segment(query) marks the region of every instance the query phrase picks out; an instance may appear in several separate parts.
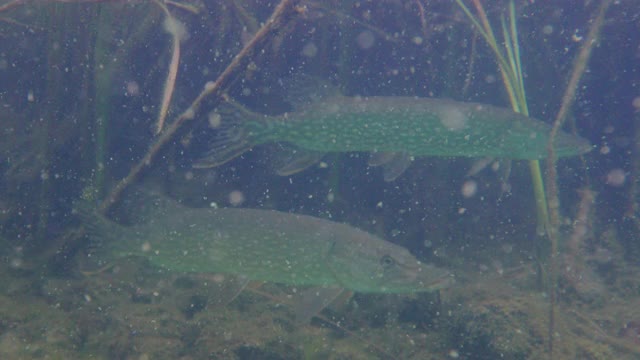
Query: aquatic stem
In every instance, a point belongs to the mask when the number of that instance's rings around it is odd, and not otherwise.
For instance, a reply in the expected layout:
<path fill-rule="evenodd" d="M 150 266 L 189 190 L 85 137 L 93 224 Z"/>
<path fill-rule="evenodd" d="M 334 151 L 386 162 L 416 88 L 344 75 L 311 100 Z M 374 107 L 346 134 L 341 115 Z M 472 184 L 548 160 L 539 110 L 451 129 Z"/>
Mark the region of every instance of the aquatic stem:
<path fill-rule="evenodd" d="M 500 51 L 498 44 L 480 0 L 473 0 L 480 20 L 479 22 L 461 0 L 455 0 L 463 10 L 490 46 L 498 63 L 505 87 L 507 91 L 513 110 L 528 116 L 529 114 L 522 72 L 515 9 L 514 1 L 509 2 L 509 26 L 502 17 L 501 20 L 506 56 Z M 553 359 L 553 338 L 555 323 L 554 317 L 555 307 L 555 261 L 556 243 L 549 231 L 549 209 L 539 160 L 531 160 L 529 164 L 536 203 L 537 221 L 538 227 L 537 232 L 542 235 L 546 232 L 552 243 L 552 248 L 549 288 L 551 292 L 548 331 L 548 350 L 549 358 Z M 549 144 L 552 144 L 553 138 L 551 132 Z"/>
<path fill-rule="evenodd" d="M 558 228 L 560 222 L 559 207 L 557 184 L 556 159 L 553 143 L 554 139 L 561 128 L 567 116 L 569 110 L 575 100 L 575 96 L 579 82 L 586 69 L 586 67 L 592 51 L 597 42 L 597 38 L 604 23 L 604 17 L 607 9 L 611 3 L 611 0 L 604 0 L 601 4 L 596 17 L 585 41 L 574 63 L 573 70 L 564 95 L 560 109 L 557 114 L 551 131 L 547 147 L 548 151 L 547 169 L 548 197 L 550 201 L 549 210 L 551 215 L 552 227 L 554 231 Z"/>
<path fill-rule="evenodd" d="M 548 151 L 547 168 L 547 198 L 549 199 L 548 210 L 550 214 L 549 225 L 547 231 L 551 244 L 551 255 L 549 272 L 549 276 L 551 284 L 556 284 L 557 279 L 558 236 L 560 223 L 559 203 L 557 181 L 556 157 L 553 145 L 554 138 L 560 130 L 566 118 L 568 112 L 575 99 L 576 90 L 580 80 L 584 72 L 597 38 L 604 22 L 604 15 L 612 0 L 603 0 L 587 37 L 575 61 L 572 73 L 563 97 L 561 107 L 556 117 L 549 137 L 549 141 L 547 147 Z M 552 287 L 549 294 L 550 300 L 550 313 L 549 334 L 550 358 L 553 350 L 553 332 L 555 304 L 556 300 L 555 287 Z"/>
<path fill-rule="evenodd" d="M 248 62 L 251 54 L 258 48 L 264 46 L 270 37 L 275 34 L 296 14 L 302 11 L 297 5 L 302 0 L 282 0 L 275 8 L 271 16 L 248 43 L 240 51 L 215 81 L 205 84 L 204 90 L 194 99 L 189 107 L 177 117 L 155 141 L 140 161 L 130 170 L 129 174 L 116 185 L 100 206 L 100 211 L 104 213 L 116 202 L 123 191 L 137 179 L 144 169 L 150 165 L 162 149 L 173 140 L 186 124 L 193 120 L 204 98 L 213 97 L 212 106 L 220 100 L 220 96 Z"/>
<path fill-rule="evenodd" d="M 625 219 L 633 221 L 636 231 L 640 231 L 640 219 L 639 215 L 640 207 L 639 201 L 640 201 L 640 128 L 640 111 L 636 111 L 633 124 L 634 130 L 634 145 L 632 151 L 632 161 L 630 175 L 631 181 L 629 189 L 629 195 L 628 197 L 629 201 L 627 209 L 625 213 Z"/>

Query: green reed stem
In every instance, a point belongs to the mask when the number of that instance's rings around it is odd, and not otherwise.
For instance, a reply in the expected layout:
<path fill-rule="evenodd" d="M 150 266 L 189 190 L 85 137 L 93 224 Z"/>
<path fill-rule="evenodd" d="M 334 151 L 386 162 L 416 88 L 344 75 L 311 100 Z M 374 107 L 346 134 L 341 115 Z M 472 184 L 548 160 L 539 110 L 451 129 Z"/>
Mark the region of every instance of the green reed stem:
<path fill-rule="evenodd" d="M 456 2 L 485 40 L 493 52 L 499 67 L 506 90 L 513 110 L 528 116 L 529 114 L 524 85 L 516 20 L 515 6 L 512 0 L 509 6 L 509 25 L 502 18 L 502 27 L 505 50 L 501 50 L 492 28 L 480 0 L 473 0 L 478 16 L 474 15 L 462 0 L 456 0 Z M 544 234 L 549 223 L 548 209 L 545 188 L 539 161 L 533 159 L 529 164 L 536 203 L 538 230 L 538 234 Z"/>

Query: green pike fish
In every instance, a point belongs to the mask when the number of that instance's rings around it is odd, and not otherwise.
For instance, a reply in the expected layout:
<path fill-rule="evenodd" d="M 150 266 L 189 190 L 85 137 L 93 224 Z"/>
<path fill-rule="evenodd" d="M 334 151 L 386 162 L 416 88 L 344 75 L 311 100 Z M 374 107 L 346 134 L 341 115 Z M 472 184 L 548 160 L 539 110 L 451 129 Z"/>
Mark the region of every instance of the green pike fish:
<path fill-rule="evenodd" d="M 147 222 L 129 227 L 122 226 L 96 215 L 87 218 L 89 235 L 103 245 L 96 247 L 96 254 L 106 261 L 127 256 L 140 256 L 148 259 L 152 264 L 171 271 L 189 273 L 218 273 L 238 275 L 250 280 L 266 281 L 292 285 L 306 285 L 346 289 L 366 293 L 410 293 L 436 290 L 446 286 L 451 280 L 450 274 L 445 270 L 420 262 L 404 248 L 348 225 L 309 216 L 266 210 L 234 208 L 208 209 L 188 208 L 169 200 L 164 199 L 155 204 Z"/>
<path fill-rule="evenodd" d="M 233 102 L 226 102 L 209 114 L 210 126 L 219 130 L 219 136 L 212 148 L 195 166 L 200 168 L 218 166 L 258 145 L 273 142 L 283 142 L 291 144 L 300 150 L 299 156 L 278 171 L 282 176 L 295 173 L 319 161 L 323 154 L 330 152 L 373 152 L 370 165 L 384 165 L 395 163 L 397 176 L 409 165 L 411 157 L 430 156 L 453 157 L 483 157 L 513 159 L 544 159 L 547 155 L 547 144 L 551 127 L 543 122 L 506 109 L 484 104 L 459 102 L 449 100 L 409 97 L 358 97 L 330 96 L 310 103 L 306 107 L 278 116 L 269 116 L 252 112 Z M 558 157 L 576 156 L 587 152 L 592 148 L 586 139 L 560 131 L 555 140 L 555 152 Z"/>

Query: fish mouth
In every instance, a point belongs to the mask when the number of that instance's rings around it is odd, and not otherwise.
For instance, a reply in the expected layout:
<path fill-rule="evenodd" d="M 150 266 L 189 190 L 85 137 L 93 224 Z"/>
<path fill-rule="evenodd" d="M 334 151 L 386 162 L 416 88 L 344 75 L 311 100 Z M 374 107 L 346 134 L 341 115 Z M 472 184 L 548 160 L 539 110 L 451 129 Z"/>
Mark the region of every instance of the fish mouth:
<path fill-rule="evenodd" d="M 562 138 L 557 138 L 554 145 L 554 151 L 557 157 L 567 157 L 581 155 L 585 154 L 593 150 L 594 147 L 588 140 L 578 136 L 573 137 L 569 138 L 566 135 Z"/>
<path fill-rule="evenodd" d="M 445 270 L 441 270 L 441 274 L 435 278 L 429 277 L 428 281 L 420 281 L 421 286 L 427 291 L 431 291 L 443 289 L 452 286 L 455 282 L 455 275 Z"/>

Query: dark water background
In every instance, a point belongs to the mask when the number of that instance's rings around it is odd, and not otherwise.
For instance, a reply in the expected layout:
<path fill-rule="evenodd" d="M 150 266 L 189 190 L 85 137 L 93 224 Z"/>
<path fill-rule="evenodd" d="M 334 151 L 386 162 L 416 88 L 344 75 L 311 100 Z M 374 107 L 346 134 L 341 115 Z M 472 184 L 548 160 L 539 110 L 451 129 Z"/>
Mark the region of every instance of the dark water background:
<path fill-rule="evenodd" d="M 42 358 L 46 355 L 136 358 L 313 358 L 312 345 L 300 345 L 300 339 L 281 337 L 284 349 L 250 336 L 237 342 L 201 344 L 208 328 L 234 327 L 186 317 L 180 320 L 181 330 L 167 330 L 165 336 L 178 343 L 175 352 L 126 335 L 127 320 L 103 320 L 95 308 L 78 315 L 73 305 L 102 301 L 88 290 L 98 286 L 79 272 L 85 244 L 71 208 L 83 196 L 98 204 L 140 159 L 155 140 L 153 133 L 171 54 L 170 37 L 163 28 L 164 13 L 150 1 L 30 2 L 7 7 L 12 1 L 0 1 L 0 235 L 4 294 L 0 324 L 0 352 L 16 358 Z M 262 146 L 216 169 L 192 169 L 214 135 L 207 125 L 206 114 L 213 110 L 212 99 L 204 101 L 193 122 L 163 151 L 134 186 L 161 191 L 192 206 L 232 206 L 232 196 L 242 195 L 240 206 L 301 213 L 345 222 L 408 248 L 418 258 L 452 269 L 463 281 L 479 273 L 502 274 L 513 269 L 546 267 L 549 242 L 536 234 L 535 206 L 527 162 L 514 162 L 509 180 L 511 191 L 504 193 L 497 173 L 488 168 L 472 178 L 466 175 L 476 159 L 420 158 L 395 182 L 383 182 L 381 170 L 367 166 L 368 153 L 331 154 L 323 159 L 327 167 L 314 167 L 291 177 L 279 177 L 272 172 L 280 145 Z M 311 2 L 281 30 L 236 78 L 227 91 L 231 97 L 255 111 L 274 115 L 293 109 L 296 99 L 286 85 L 303 74 L 332 83 L 346 96 L 420 96 L 479 102 L 508 107 L 508 100 L 493 55 L 453 1 L 391 0 Z M 590 313 L 590 305 L 601 309 L 588 330 L 558 319 L 570 345 L 558 345 L 557 358 L 633 358 L 639 353 L 640 313 L 608 306 L 612 298 L 623 298 L 633 308 L 640 285 L 631 280 L 637 272 L 640 245 L 637 207 L 640 128 L 640 11 L 635 1 L 618 1 L 610 5 L 600 38 L 581 81 L 566 129 L 590 140 L 595 149 L 581 158 L 561 159 L 558 168 L 564 242 L 571 236 L 571 223 L 580 209 L 580 189 L 588 188 L 598 194 L 588 213 L 588 231 L 578 257 L 595 273 L 593 292 L 572 287 L 571 281 L 561 278 L 559 292 L 563 314 Z M 349 328 L 367 340 L 317 323 L 308 335 L 334 337 L 316 357 L 359 358 L 396 356 L 400 358 L 442 358 L 489 359 L 505 353 L 506 358 L 540 358 L 547 350 L 541 324 L 519 323 L 531 337 L 519 347 L 498 347 L 515 322 L 511 312 L 529 305 L 497 304 L 459 286 L 434 311 L 433 300 L 380 299 L 355 295 L 364 313 L 349 314 L 356 324 Z M 600 1 L 517 2 L 516 9 L 525 84 L 531 116 L 549 122 L 555 118 L 575 59 Z M 170 12 L 186 27 L 175 91 L 167 121 L 172 122 L 224 68 L 271 14 L 277 1 L 204 0 L 188 2 L 198 13 L 169 5 Z M 61 303 L 72 329 L 49 341 L 38 340 L 47 309 L 58 310 Z M 515 276 L 517 293 L 496 295 L 544 304 L 544 287 Z M 499 20 L 509 3 L 490 1 L 484 5 L 500 39 Z M 20 304 L 43 302 L 39 316 L 9 316 Z M 128 221 L 124 214 L 134 212 L 124 201 L 110 213 L 113 218 Z M 497 320 L 478 310 L 483 301 L 500 310 Z M 383 354 L 366 343 L 389 335 Z M 445 320 L 433 314 L 465 307 L 458 317 Z M 473 196 L 465 197 L 460 190 L 471 182 L 479 188 Z M 110 306 L 128 309 L 127 291 Z M 490 277 L 482 287 L 488 294 L 497 281 Z M 605 332 L 605 340 L 579 332 Z M 405 333 L 415 345 L 396 343 Z M 498 330 L 482 332 L 487 323 L 496 325 Z M 110 334 L 115 340 L 106 344 L 101 338 Z M 398 316 L 385 318 L 390 307 Z M 524 312 L 525 319 L 540 315 Z M 30 343 L 38 352 L 24 349 Z"/>

